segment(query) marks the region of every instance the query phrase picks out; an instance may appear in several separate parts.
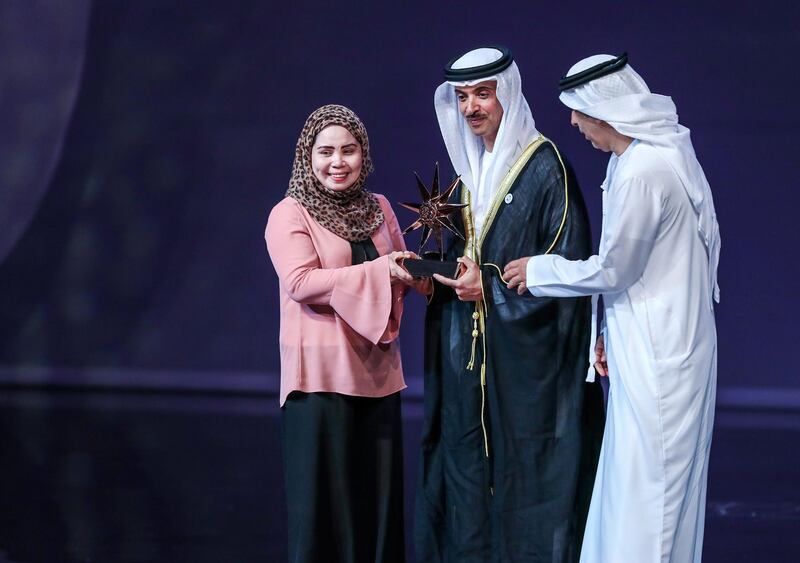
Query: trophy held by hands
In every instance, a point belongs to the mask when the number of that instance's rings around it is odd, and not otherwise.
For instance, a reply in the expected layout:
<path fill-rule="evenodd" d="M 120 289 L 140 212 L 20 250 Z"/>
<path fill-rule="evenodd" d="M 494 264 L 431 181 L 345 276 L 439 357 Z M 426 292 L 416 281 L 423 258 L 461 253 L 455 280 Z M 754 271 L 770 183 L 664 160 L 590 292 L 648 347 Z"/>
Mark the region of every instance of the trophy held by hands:
<path fill-rule="evenodd" d="M 435 166 L 434 177 L 429 191 L 416 172 L 415 175 L 422 201 L 418 204 L 410 203 L 399 203 L 404 207 L 419 214 L 418 219 L 403 231 L 404 235 L 419 228 L 423 228 L 419 250 L 422 259 L 405 259 L 403 264 L 407 271 L 414 277 L 431 277 L 435 273 L 452 278 L 456 277 L 459 265 L 456 261 L 444 261 L 443 233 L 441 229 L 446 229 L 463 240 L 463 236 L 449 218 L 452 213 L 467 206 L 467 204 L 452 204 L 447 202 L 460 181 L 460 175 L 445 189 L 440 192 L 439 183 L 439 169 L 437 161 Z M 438 243 L 438 252 L 431 252 L 423 253 L 422 249 L 433 233 Z"/>

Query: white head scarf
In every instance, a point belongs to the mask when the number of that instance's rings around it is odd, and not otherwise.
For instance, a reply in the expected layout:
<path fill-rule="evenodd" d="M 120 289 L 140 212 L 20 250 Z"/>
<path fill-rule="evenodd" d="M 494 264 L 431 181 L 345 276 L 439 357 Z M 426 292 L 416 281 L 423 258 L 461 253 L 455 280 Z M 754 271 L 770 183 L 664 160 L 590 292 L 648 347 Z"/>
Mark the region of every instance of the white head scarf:
<path fill-rule="evenodd" d="M 480 202 L 487 202 L 482 206 L 487 208 L 501 181 L 522 151 L 539 136 L 533 117 L 521 89 L 521 78 L 516 63 L 512 62 L 510 66 L 498 74 L 464 82 L 444 82 L 435 91 L 434 104 L 442 136 L 455 171 L 471 193 L 473 205 L 480 206 Z M 476 194 L 481 173 L 480 167 L 484 146 L 481 138 L 472 133 L 460 112 L 454 87 L 469 86 L 486 81 L 497 81 L 496 95 L 504 111 L 492 152 L 490 167 L 485 174 L 485 189 Z M 503 54 L 495 48 L 479 48 L 465 54 L 452 64 L 453 68 L 468 68 L 497 61 Z"/>
<path fill-rule="evenodd" d="M 651 93 L 641 76 L 627 64 L 622 69 L 561 93 L 560 100 L 569 108 L 606 122 L 621 134 L 649 143 L 657 149 L 678 176 L 691 201 L 698 218 L 698 229 L 707 249 L 709 260 L 710 285 L 715 301 L 719 302 L 720 294 L 717 278 L 717 271 L 721 242 L 710 186 L 696 157 L 690 137 L 690 130 L 679 124 L 675 105 L 670 97 Z M 569 69 L 567 76 L 574 75 L 600 63 L 617 58 L 610 55 L 595 55 L 582 60 Z"/>

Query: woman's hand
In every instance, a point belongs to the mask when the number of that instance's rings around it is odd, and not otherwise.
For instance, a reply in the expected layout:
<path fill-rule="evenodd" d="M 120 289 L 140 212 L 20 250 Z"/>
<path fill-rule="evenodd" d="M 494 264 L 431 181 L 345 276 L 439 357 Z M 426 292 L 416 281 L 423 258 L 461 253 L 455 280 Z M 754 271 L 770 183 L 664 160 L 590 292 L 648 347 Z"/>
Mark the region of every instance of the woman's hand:
<path fill-rule="evenodd" d="M 389 254 L 389 272 L 391 284 L 394 285 L 400 283 L 404 283 L 410 286 L 414 281 L 414 279 L 409 272 L 404 269 L 402 265 L 402 261 L 407 258 L 412 258 L 415 256 L 413 252 L 405 251 L 394 251 Z"/>
<path fill-rule="evenodd" d="M 430 295 L 432 291 L 432 280 L 429 278 L 422 278 L 412 277 L 411 281 L 405 283 L 422 295 Z M 420 260 L 420 256 L 413 252 L 408 251 L 406 258 L 415 259 Z"/>

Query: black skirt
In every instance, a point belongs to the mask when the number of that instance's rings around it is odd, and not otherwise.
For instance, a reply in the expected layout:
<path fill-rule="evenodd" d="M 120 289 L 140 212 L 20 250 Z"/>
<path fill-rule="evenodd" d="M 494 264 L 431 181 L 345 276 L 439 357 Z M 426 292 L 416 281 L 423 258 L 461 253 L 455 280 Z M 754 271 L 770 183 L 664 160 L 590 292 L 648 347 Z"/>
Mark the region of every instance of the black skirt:
<path fill-rule="evenodd" d="M 383 398 L 352 397 L 335 393 L 310 393 L 292 392 L 282 408 L 283 453 L 289 529 L 289 562 L 362 563 L 403 563 L 404 557 L 401 413 L 399 392 Z"/>

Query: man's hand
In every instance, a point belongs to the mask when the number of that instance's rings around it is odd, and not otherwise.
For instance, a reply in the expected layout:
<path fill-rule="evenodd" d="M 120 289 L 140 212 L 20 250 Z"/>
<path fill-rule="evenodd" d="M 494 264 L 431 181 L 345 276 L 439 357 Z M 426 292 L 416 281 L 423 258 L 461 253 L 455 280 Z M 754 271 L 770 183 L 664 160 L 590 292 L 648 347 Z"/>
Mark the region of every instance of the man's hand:
<path fill-rule="evenodd" d="M 608 367 L 604 344 L 604 338 L 602 334 L 600 334 L 597 339 L 595 347 L 596 361 L 594 366 L 600 376 L 604 377 L 608 377 Z"/>
<path fill-rule="evenodd" d="M 437 274 L 433 275 L 434 279 L 444 285 L 453 288 L 461 301 L 478 301 L 483 299 L 483 293 L 480 269 L 476 263 L 468 257 L 459 257 L 457 261 L 461 264 L 460 269 L 461 272 L 458 278 L 454 280 Z"/>
<path fill-rule="evenodd" d="M 508 290 L 516 290 L 519 295 L 523 295 L 527 290 L 526 275 L 527 265 L 530 257 L 523 257 L 510 262 L 505 266 L 503 276 L 507 283 Z"/>

